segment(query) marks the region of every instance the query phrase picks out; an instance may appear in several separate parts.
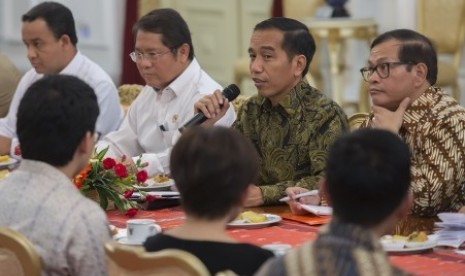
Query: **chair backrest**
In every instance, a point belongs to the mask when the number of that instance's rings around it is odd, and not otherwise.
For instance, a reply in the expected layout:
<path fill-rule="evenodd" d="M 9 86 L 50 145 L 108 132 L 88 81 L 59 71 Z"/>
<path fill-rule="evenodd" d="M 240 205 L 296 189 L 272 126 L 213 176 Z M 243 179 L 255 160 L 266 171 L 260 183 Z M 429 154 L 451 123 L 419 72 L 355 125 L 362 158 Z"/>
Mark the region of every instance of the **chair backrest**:
<path fill-rule="evenodd" d="M 359 128 L 366 119 L 368 119 L 369 115 L 368 113 L 356 113 L 348 117 L 348 119 L 350 128 L 350 130 L 355 130 Z"/>
<path fill-rule="evenodd" d="M 460 64 L 460 59 L 465 37 L 465 0 L 417 0 L 417 30 L 432 40 L 436 47 L 438 54 L 448 54 L 453 55 L 453 62 L 456 69 Z"/>
<path fill-rule="evenodd" d="M 17 68 L 6 55 L 0 54 L 0 117 L 3 117 L 7 115 L 11 102 L 17 86 L 20 80 L 21 76 L 20 72 Z"/>
<path fill-rule="evenodd" d="M 156 252 L 146 252 L 143 247 L 138 247 L 123 245 L 112 241 L 105 244 L 105 248 L 108 264 L 108 270 L 109 276 L 151 275 L 176 275 L 205 276 L 210 275 L 208 270 L 202 262 L 197 257 L 186 251 L 175 249 L 167 249 Z"/>
<path fill-rule="evenodd" d="M 39 276 L 41 273 L 41 263 L 40 258 L 36 252 L 34 247 L 30 241 L 22 234 L 10 228 L 0 228 L 0 276 L 19 276 L 23 275 L 28 276 Z"/>
<path fill-rule="evenodd" d="M 325 5 L 325 0 L 283 0 L 283 15 L 286 17 L 293 18 L 299 20 L 301 20 L 307 17 L 311 17 L 315 15 L 316 10 L 320 7 Z"/>
<path fill-rule="evenodd" d="M 143 87 L 142 85 L 136 84 L 124 84 L 120 86 L 119 85 L 118 90 L 120 101 L 120 103 L 123 107 L 126 113 L 129 107 L 132 103 L 137 97 L 140 93 Z"/>

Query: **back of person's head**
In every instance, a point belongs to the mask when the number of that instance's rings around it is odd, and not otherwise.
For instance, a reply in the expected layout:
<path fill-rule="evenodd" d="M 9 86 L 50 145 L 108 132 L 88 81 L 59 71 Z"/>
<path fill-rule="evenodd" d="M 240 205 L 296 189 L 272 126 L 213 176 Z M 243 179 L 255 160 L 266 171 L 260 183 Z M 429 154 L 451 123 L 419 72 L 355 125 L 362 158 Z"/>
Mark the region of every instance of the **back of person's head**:
<path fill-rule="evenodd" d="M 19 105 L 17 116 L 17 133 L 23 158 L 45 162 L 53 166 L 64 166 L 71 161 L 77 147 L 88 132 L 94 133 L 96 120 L 99 114 L 99 108 L 94 90 L 88 84 L 74 76 L 62 75 L 47 75 L 32 84 L 27 90 Z"/>
<path fill-rule="evenodd" d="M 255 183 L 258 171 L 258 163 L 259 157 L 251 141 L 234 129 L 222 127 L 205 128 L 201 127 L 194 127 L 185 131 L 172 150 L 170 162 L 171 174 L 181 195 L 181 201 L 185 212 L 198 218 L 211 219 L 223 218 L 230 213 L 232 209 L 240 205 L 243 196 L 250 184 Z"/>
<path fill-rule="evenodd" d="M 72 12 L 65 6 L 59 3 L 53 2 L 43 2 L 35 6 L 22 16 L 22 22 L 30 22 L 34 21 L 38 19 L 42 19 L 46 22 L 48 27 L 53 33 L 55 38 L 58 39 L 65 35 L 69 36 L 70 40 L 75 47 L 78 41 L 76 33 L 75 24 Z"/>
<path fill-rule="evenodd" d="M 139 19 L 135 24 L 133 28 L 133 34 L 135 39 L 138 31 L 148 32 L 160 34 L 162 35 L 162 42 L 165 46 L 174 51 L 184 44 L 188 44 L 190 49 L 188 57 L 191 61 L 194 57 L 194 50 L 190 31 L 188 25 L 178 12 L 169 8 L 165 8 L 161 9 L 156 9 L 148 13 Z"/>
<path fill-rule="evenodd" d="M 410 184 L 410 159 L 408 146 L 396 135 L 385 130 L 361 129 L 342 136 L 330 147 L 326 172 L 327 178 L 326 182 L 328 194 L 333 207 L 334 216 L 343 222 L 356 224 L 368 227 L 376 225 L 383 221 L 399 207 L 407 195 Z"/>
<path fill-rule="evenodd" d="M 377 37 L 371 44 L 371 49 L 372 49 L 379 44 L 393 39 L 398 40 L 401 44 L 398 50 L 398 57 L 401 62 L 410 62 L 414 64 L 423 63 L 427 66 L 428 70 L 426 78 L 430 85 L 434 85 L 437 80 L 438 69 L 437 66 L 437 53 L 431 41 L 425 36 L 412 30 L 406 29 L 398 29 L 386 32 Z"/>
<path fill-rule="evenodd" d="M 307 27 L 301 22 L 294 19 L 282 17 L 273 17 L 275 18 L 270 18 L 259 23 L 255 26 L 254 31 L 259 31 L 263 30 L 276 29 L 284 32 L 284 35 L 282 47 L 287 54 L 290 61 L 295 55 L 303 55 L 306 57 L 307 63 L 302 73 L 302 78 L 306 75 L 315 52 L 316 48 L 315 42 Z"/>

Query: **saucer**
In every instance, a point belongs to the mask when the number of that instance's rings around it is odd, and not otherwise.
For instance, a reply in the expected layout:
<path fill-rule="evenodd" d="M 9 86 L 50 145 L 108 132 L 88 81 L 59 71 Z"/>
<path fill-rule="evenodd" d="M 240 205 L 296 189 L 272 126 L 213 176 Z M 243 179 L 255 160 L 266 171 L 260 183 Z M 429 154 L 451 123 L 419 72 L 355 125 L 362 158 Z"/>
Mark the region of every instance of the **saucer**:
<path fill-rule="evenodd" d="M 144 241 L 140 242 L 132 241 L 128 240 L 127 237 L 122 237 L 117 240 L 117 242 L 118 242 L 122 244 L 128 245 L 132 245 L 143 246 L 141 245 L 145 242 Z"/>

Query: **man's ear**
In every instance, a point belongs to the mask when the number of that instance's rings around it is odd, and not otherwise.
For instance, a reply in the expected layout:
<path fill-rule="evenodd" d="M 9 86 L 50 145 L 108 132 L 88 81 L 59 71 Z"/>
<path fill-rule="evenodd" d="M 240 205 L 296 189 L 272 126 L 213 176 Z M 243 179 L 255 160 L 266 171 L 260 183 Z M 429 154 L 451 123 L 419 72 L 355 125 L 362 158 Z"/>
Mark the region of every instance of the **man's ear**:
<path fill-rule="evenodd" d="M 65 34 L 61 36 L 59 40 L 60 40 L 62 46 L 67 46 L 72 45 L 72 43 L 70 37 L 67 35 Z"/>
<path fill-rule="evenodd" d="M 192 51 L 193 50 L 189 48 L 191 47 L 186 43 L 184 43 L 177 49 L 177 53 L 178 57 L 179 58 L 183 61 L 187 61 L 189 56 L 190 51 Z"/>
<path fill-rule="evenodd" d="M 303 55 L 298 55 L 293 58 L 294 67 L 294 76 L 298 78 L 301 76 L 306 66 L 307 60 L 306 62 L 306 57 Z"/>
<path fill-rule="evenodd" d="M 77 153 L 82 154 L 88 154 L 92 152 L 95 146 L 94 135 L 89 131 L 88 130 L 78 145 L 77 150 L 76 148 Z"/>
<path fill-rule="evenodd" d="M 427 65 L 423 63 L 419 63 L 413 66 L 415 67 L 412 69 L 414 74 L 414 83 L 416 87 L 418 87 L 423 86 L 425 81 L 426 81 L 428 70 Z"/>

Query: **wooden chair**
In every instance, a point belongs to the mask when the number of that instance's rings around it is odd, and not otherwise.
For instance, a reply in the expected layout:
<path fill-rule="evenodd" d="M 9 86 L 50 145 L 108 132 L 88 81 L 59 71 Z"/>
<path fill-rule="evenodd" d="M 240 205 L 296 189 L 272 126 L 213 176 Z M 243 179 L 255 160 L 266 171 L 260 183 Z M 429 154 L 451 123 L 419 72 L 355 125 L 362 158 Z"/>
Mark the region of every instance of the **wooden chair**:
<path fill-rule="evenodd" d="M 435 85 L 442 87 L 452 87 L 452 96 L 458 101 L 460 101 L 460 90 L 458 82 L 460 61 L 465 39 L 465 0 L 417 0 L 417 27 L 418 31 L 428 37 L 434 44 L 438 53 L 439 58 L 438 63 L 438 78 Z"/>
<path fill-rule="evenodd" d="M 0 276 L 37 276 L 41 275 L 41 263 L 40 258 L 36 252 L 34 247 L 30 241 L 22 234 L 10 228 L 0 228 Z"/>
<path fill-rule="evenodd" d="M 369 118 L 369 114 L 367 113 L 356 113 L 348 117 L 348 119 L 351 132 L 352 131 L 357 129 L 360 128 L 360 127 L 365 120 Z"/>
<path fill-rule="evenodd" d="M 21 77 L 21 75 L 18 69 L 6 55 L 0 54 L 0 118 L 6 116 L 7 114 L 14 94 Z"/>
<path fill-rule="evenodd" d="M 195 256 L 185 251 L 176 249 L 167 249 L 157 252 L 146 252 L 143 247 L 138 247 L 123 245 L 112 241 L 105 244 L 105 249 L 107 257 L 108 270 L 109 276 L 126 276 L 139 275 L 143 276 L 154 275 L 166 275 L 181 276 L 185 275 L 194 276 L 205 276 L 210 275 L 208 270 L 202 262 Z"/>
<path fill-rule="evenodd" d="M 126 114 L 129 107 L 135 99 L 136 99 L 143 87 L 142 85 L 136 84 L 124 84 L 119 87 L 118 86 L 118 91 L 120 100 L 120 104 L 122 105 L 125 112 Z"/>

